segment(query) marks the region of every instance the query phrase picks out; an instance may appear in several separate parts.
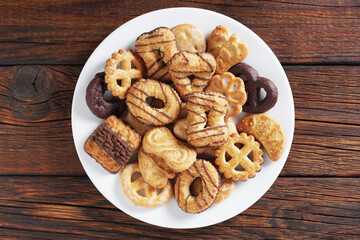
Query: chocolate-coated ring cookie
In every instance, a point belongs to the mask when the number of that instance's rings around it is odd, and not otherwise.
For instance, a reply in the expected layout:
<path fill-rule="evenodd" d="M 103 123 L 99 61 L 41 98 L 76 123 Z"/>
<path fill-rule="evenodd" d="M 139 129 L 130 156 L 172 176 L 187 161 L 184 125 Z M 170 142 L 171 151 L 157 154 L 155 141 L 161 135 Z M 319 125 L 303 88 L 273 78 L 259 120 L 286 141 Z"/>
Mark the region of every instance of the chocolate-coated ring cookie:
<path fill-rule="evenodd" d="M 278 96 L 278 92 L 277 88 L 273 82 L 267 78 L 263 77 L 260 77 L 258 73 L 254 68 L 247 64 L 242 62 L 235 65 L 228 70 L 232 73 L 237 77 L 239 77 L 243 79 L 245 83 L 245 87 L 247 94 L 247 102 L 243 106 L 243 111 L 250 113 L 262 113 L 267 111 L 273 107 L 276 104 Z M 260 91 L 262 88 L 266 93 L 266 97 L 260 101 Z"/>
<path fill-rule="evenodd" d="M 86 90 L 86 102 L 89 108 L 94 115 L 100 118 L 105 119 L 111 115 L 115 115 L 119 116 L 126 110 L 126 106 L 125 101 L 115 97 L 110 100 L 105 100 L 104 95 L 107 90 L 106 84 L 104 79 L 105 75 L 104 71 L 96 74 L 93 80 L 89 84 Z"/>

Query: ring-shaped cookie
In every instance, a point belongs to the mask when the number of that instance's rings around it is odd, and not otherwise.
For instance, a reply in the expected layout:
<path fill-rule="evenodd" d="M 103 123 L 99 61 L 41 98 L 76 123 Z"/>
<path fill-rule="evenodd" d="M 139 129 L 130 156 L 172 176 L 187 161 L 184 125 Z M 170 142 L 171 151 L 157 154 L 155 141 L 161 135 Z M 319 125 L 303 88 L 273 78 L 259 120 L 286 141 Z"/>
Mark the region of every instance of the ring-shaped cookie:
<path fill-rule="evenodd" d="M 126 100 L 127 105 L 130 112 L 136 119 L 142 123 L 149 125 L 154 125 L 159 126 L 168 124 L 174 121 L 177 117 L 180 111 L 181 107 L 181 101 L 177 93 L 168 85 L 159 81 L 148 79 L 140 79 L 134 84 L 130 87 L 127 93 Z M 162 100 L 164 104 L 164 108 L 157 108 L 153 107 L 145 101 L 149 98 L 154 98 Z"/>
<path fill-rule="evenodd" d="M 201 160 L 196 160 L 191 167 L 185 170 L 178 175 L 175 185 L 174 191 L 176 200 L 180 208 L 184 211 L 190 213 L 199 213 L 209 208 L 214 202 L 218 194 L 221 182 L 220 175 L 216 169 L 209 161 Z M 192 183 L 200 177 L 202 184 L 202 188 L 200 192 L 197 196 L 192 195 L 190 188 Z"/>

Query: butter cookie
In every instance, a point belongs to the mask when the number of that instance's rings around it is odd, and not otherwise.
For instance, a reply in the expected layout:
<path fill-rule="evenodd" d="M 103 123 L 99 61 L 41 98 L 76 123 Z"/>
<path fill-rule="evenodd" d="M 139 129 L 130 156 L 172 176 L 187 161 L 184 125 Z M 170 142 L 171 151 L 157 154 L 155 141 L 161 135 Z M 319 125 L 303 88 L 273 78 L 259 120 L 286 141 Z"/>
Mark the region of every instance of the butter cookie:
<path fill-rule="evenodd" d="M 171 29 L 174 33 L 176 37 L 177 47 L 179 51 L 199 52 L 203 52 L 206 51 L 206 40 L 203 32 L 197 27 L 191 24 L 181 24 L 176 26 Z"/>

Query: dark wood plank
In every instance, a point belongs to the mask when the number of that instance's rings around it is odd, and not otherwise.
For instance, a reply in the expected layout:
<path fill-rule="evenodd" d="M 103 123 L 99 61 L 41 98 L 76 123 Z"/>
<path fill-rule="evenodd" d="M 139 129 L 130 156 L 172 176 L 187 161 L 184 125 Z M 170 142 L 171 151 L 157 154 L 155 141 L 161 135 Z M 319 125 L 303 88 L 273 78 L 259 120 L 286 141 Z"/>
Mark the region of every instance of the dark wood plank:
<path fill-rule="evenodd" d="M 70 119 L 71 105 L 73 92 L 81 67 L 75 66 L 19 66 L 15 67 L 0 67 L 0 104 L 1 108 L 0 117 L 0 147 L 2 154 L 0 158 L 0 174 L 35 174 L 66 175 L 81 175 L 85 174 L 76 154 L 72 138 Z M 285 68 L 293 90 L 296 109 L 296 123 L 295 136 L 290 155 L 281 176 L 359 176 L 360 164 L 359 144 L 360 140 L 360 97 L 359 90 L 360 66 L 289 66 Z"/>
<path fill-rule="evenodd" d="M 323 1 L 311 2 L 300 0 L 282 1 L 278 0 L 270 1 L 237 1 L 233 0 L 221 1 L 182 1 L 176 0 L 148 2 L 148 1 L 139 2 L 97 1 L 86 0 L 82 1 L 52 1 L 46 0 L 34 1 L 20 0 L 0 1 L 0 16 L 2 16 L 0 27 L 0 65 L 37 64 L 83 64 L 97 45 L 110 33 L 122 24 L 139 15 L 162 8 L 183 6 L 202 8 L 220 12 L 237 20 L 249 27 L 263 39 L 268 44 L 283 63 L 340 63 L 359 63 L 360 59 L 358 39 L 360 32 L 360 10 L 358 6 L 358 1 Z"/>
<path fill-rule="evenodd" d="M 140 237 L 167 239 L 171 236 L 174 239 L 188 238 L 193 239 L 233 239 L 234 235 L 247 239 L 261 238 L 272 239 L 282 239 L 347 238 L 354 239 L 360 237 L 360 231 L 358 227 L 360 223 L 360 179 L 344 178 L 337 179 L 329 178 L 279 178 L 271 189 L 253 206 L 241 214 L 220 224 L 199 229 L 187 230 L 171 230 L 148 225 L 128 216 L 113 206 L 101 196 L 86 177 L 0 177 L 0 234 L 1 238 L 10 237 L 45 239 L 54 239 L 73 238 L 80 239 L 97 238 L 118 239 Z"/>

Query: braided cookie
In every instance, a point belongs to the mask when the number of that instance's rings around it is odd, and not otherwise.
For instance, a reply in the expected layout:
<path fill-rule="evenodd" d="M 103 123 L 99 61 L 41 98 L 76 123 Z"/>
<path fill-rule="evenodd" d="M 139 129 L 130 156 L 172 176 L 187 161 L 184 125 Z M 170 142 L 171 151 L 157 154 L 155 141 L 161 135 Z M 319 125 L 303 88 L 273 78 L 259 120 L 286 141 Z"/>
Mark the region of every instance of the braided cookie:
<path fill-rule="evenodd" d="M 236 134 L 232 135 L 226 143 L 220 149 L 216 151 L 216 158 L 215 162 L 218 167 L 220 173 L 224 173 L 225 178 L 231 178 L 234 182 L 239 180 L 244 181 L 255 176 L 256 172 L 260 171 L 261 166 L 259 165 L 263 163 L 263 151 L 260 147 L 260 143 L 256 141 L 252 135 L 248 135 L 245 133 L 241 133 L 240 135 Z M 236 144 L 244 145 L 239 149 Z M 248 156 L 252 153 L 252 160 L 250 160 Z M 239 170 L 236 168 L 241 168 Z"/>
<path fill-rule="evenodd" d="M 143 147 L 146 152 L 153 154 L 165 160 L 166 164 L 173 170 L 177 172 L 180 172 L 190 167 L 196 159 L 196 154 L 195 150 L 187 146 L 187 144 L 178 140 L 174 137 L 169 129 L 165 127 L 158 127 L 152 129 L 146 133 L 143 139 Z"/>
<path fill-rule="evenodd" d="M 179 51 L 200 52 L 204 52 L 206 49 L 206 40 L 204 35 L 202 31 L 197 27 L 191 24 L 181 24 L 176 26 L 171 29 L 174 33 L 176 37 L 177 46 Z"/>
<path fill-rule="evenodd" d="M 216 66 L 216 62 L 212 54 L 203 52 L 192 53 L 188 52 L 180 52 L 175 54 L 173 58 L 169 67 L 170 74 L 176 90 L 178 91 L 181 97 L 185 99 L 188 94 L 195 92 L 201 92 L 207 85 L 213 75 L 215 71 Z"/>
<path fill-rule="evenodd" d="M 147 153 L 144 151 L 142 147 L 141 147 L 139 151 L 138 157 L 139 167 L 141 173 L 145 181 L 146 182 L 153 187 L 157 188 L 161 188 L 165 187 L 167 183 L 169 178 L 171 179 L 175 177 L 175 172 L 170 169 L 166 164 L 163 159 L 160 158 L 153 154 Z M 161 165 L 165 165 L 165 169 Z"/>
<path fill-rule="evenodd" d="M 178 204 L 180 208 L 184 211 L 188 213 L 199 213 L 209 208 L 214 202 L 218 194 L 220 186 L 220 175 L 217 171 L 215 167 L 209 162 L 204 160 L 196 160 L 192 166 L 179 174 L 176 180 L 174 188 L 175 197 Z M 201 179 L 201 189 L 197 195 L 193 195 L 190 190 L 192 183 L 199 178 Z"/>
<path fill-rule="evenodd" d="M 178 50 L 176 44 L 176 39 L 174 33 L 168 28 L 164 27 L 160 27 L 148 32 L 144 33 L 138 37 L 135 43 L 135 47 L 137 52 L 141 57 L 144 61 L 147 69 L 147 77 L 153 79 L 164 81 L 170 81 L 170 75 L 168 71 L 168 64 L 173 56 Z"/>
<path fill-rule="evenodd" d="M 217 26 L 211 33 L 208 40 L 208 51 L 215 56 L 217 65 L 216 74 L 221 74 L 227 71 L 231 67 L 235 64 L 242 61 L 247 57 L 249 50 L 249 45 L 244 40 L 240 40 L 240 36 L 236 33 L 232 34 L 228 27 L 224 26 Z"/>
<path fill-rule="evenodd" d="M 244 83 L 242 79 L 233 75 L 233 74 L 229 72 L 225 72 L 224 74 L 218 75 L 213 76 L 208 86 L 205 91 L 207 92 L 214 91 L 222 93 L 227 99 L 229 104 L 228 115 L 230 117 L 234 117 L 238 115 L 242 110 L 242 106 L 246 103 L 247 96 Z"/>
<path fill-rule="evenodd" d="M 109 90 L 111 90 L 112 94 L 119 97 L 120 99 L 124 99 L 127 91 L 131 84 L 131 80 L 135 79 L 139 79 L 144 77 L 144 70 L 143 64 L 140 58 L 130 50 L 121 49 L 117 52 L 113 53 L 111 58 L 107 60 L 105 70 L 105 81 Z M 121 64 L 120 69 L 117 68 L 119 63 Z"/>
<path fill-rule="evenodd" d="M 140 172 L 138 163 L 130 163 L 125 166 L 122 170 L 120 174 L 120 181 L 124 192 L 127 197 L 136 205 L 144 207 L 155 207 L 160 206 L 166 203 L 170 200 L 173 195 L 173 190 L 170 181 L 168 181 L 164 188 L 158 189 L 153 187 L 146 183 Z M 138 175 L 139 176 L 137 179 L 133 179 Z"/>
<path fill-rule="evenodd" d="M 168 124 L 174 121 L 177 117 L 180 111 L 181 105 L 181 101 L 175 90 L 174 90 L 168 85 L 164 83 L 154 80 L 148 79 L 140 79 L 134 84 L 129 88 L 127 95 L 126 102 L 130 112 L 139 122 L 149 125 L 163 125 Z M 164 108 L 159 108 L 153 107 L 145 101 L 152 98 L 160 99 L 164 104 Z"/>
<path fill-rule="evenodd" d="M 207 93 L 199 92 L 188 95 L 187 109 L 188 113 L 189 123 L 187 131 L 187 140 L 189 144 L 195 147 L 202 148 L 210 147 L 215 148 L 222 146 L 228 139 L 229 135 L 229 131 L 225 122 L 225 118 L 228 107 L 228 103 L 225 97 L 220 93 L 215 92 Z"/>
<path fill-rule="evenodd" d="M 284 131 L 280 124 L 273 118 L 265 114 L 254 114 L 245 118 L 237 124 L 238 131 L 242 131 L 252 135 L 263 145 L 271 160 L 275 161 L 279 160 L 283 153 L 285 148 L 286 143 L 286 139 Z"/>
<path fill-rule="evenodd" d="M 117 173 L 126 162 L 128 162 L 131 157 L 135 152 L 139 146 L 141 142 L 141 137 L 134 131 L 128 126 L 124 124 L 121 120 L 114 116 L 110 116 L 92 133 L 86 142 L 84 147 L 85 151 L 99 163 L 108 171 L 111 173 Z"/>

